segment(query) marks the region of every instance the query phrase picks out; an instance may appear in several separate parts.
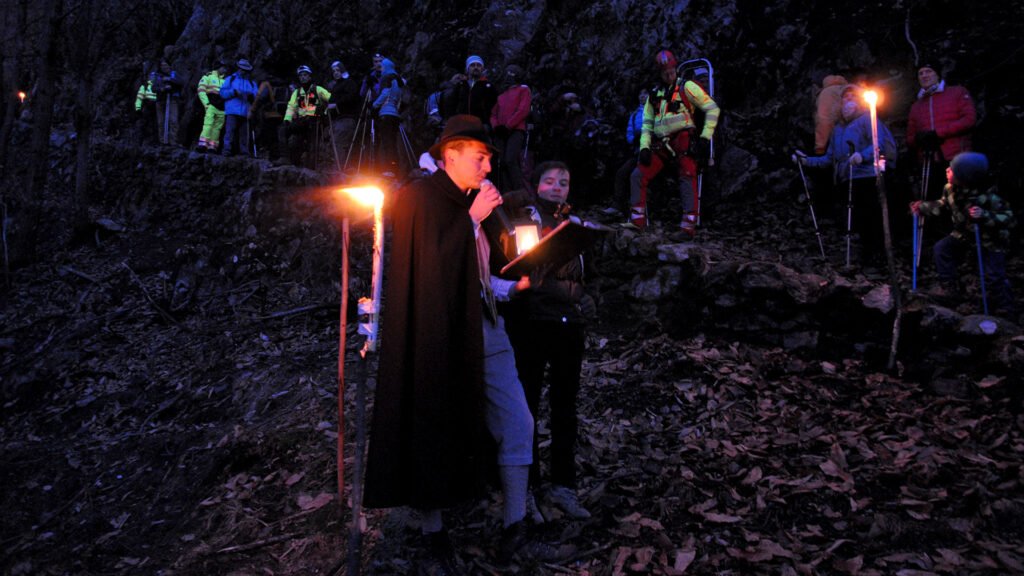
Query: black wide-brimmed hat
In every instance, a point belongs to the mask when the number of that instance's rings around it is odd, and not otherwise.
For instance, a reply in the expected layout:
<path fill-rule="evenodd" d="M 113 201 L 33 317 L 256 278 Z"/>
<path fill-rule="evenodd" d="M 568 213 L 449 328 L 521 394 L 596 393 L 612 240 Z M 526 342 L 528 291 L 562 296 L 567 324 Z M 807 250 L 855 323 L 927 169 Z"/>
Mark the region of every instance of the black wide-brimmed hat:
<path fill-rule="evenodd" d="M 474 140 L 485 144 L 491 154 L 497 154 L 497 150 L 492 144 L 489 136 L 479 118 L 472 115 L 455 115 L 448 119 L 443 130 L 439 141 L 430 148 L 429 153 L 436 159 L 441 159 L 441 149 L 444 144 L 456 140 Z"/>

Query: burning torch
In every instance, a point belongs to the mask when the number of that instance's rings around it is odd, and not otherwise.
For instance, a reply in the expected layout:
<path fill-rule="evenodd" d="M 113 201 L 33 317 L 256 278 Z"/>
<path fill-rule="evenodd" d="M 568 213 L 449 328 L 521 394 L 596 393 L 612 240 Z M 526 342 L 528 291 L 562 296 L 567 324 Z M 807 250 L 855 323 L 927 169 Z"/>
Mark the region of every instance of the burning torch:
<path fill-rule="evenodd" d="M 381 300 L 383 265 L 383 192 L 376 186 L 341 188 L 341 193 L 363 206 L 373 207 L 373 254 L 371 296 L 360 298 L 358 305 L 359 314 L 366 316 L 366 321 L 358 324 L 358 332 L 366 337 L 361 350 L 356 373 L 356 444 L 354 459 L 352 500 L 352 520 L 347 574 L 360 574 L 362 486 L 363 462 L 366 441 L 365 436 L 365 390 L 367 355 L 376 348 Z M 340 315 L 338 373 L 338 443 L 337 447 L 339 503 L 343 506 L 344 468 L 343 452 L 344 438 L 344 365 L 347 318 L 349 270 L 349 217 L 343 217 L 342 296 Z"/>
<path fill-rule="evenodd" d="M 881 210 L 883 229 L 883 235 L 888 266 L 890 292 L 896 310 L 893 328 L 893 333 L 888 364 L 888 370 L 894 369 L 902 316 L 902 299 L 896 267 L 895 258 L 893 253 L 885 181 L 883 174 L 885 169 L 884 160 L 880 155 L 878 139 L 877 106 L 879 96 L 873 89 L 864 92 L 864 97 L 869 106 L 872 138 L 873 161 L 876 178 L 876 184 Z"/>
<path fill-rule="evenodd" d="M 864 98 L 869 106 L 872 137 L 873 163 L 877 179 L 884 170 L 884 165 L 880 165 L 880 154 L 878 142 L 877 117 L 877 110 L 878 94 L 872 90 L 867 90 L 864 94 Z"/>

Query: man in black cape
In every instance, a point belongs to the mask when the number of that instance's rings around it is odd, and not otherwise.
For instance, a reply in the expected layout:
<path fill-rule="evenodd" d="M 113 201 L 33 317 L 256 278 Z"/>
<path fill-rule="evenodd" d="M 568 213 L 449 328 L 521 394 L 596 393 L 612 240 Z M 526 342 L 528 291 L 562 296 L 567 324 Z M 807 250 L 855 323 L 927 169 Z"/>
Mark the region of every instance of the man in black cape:
<path fill-rule="evenodd" d="M 524 552 L 538 558 L 552 558 L 561 552 L 530 538 L 524 517 L 529 464 L 532 460 L 533 421 L 515 370 L 514 358 L 501 318 L 494 313 L 494 300 L 504 300 L 529 287 L 528 277 L 516 282 L 493 277 L 487 268 L 489 246 L 480 225 L 502 201 L 497 189 L 485 180 L 494 150 L 481 122 L 475 116 L 461 115 L 450 118 L 438 143 L 430 150 L 441 170 L 400 190 L 393 204 L 393 242 L 388 266 L 379 378 L 376 391 L 366 478 L 365 504 L 369 507 L 411 506 L 421 511 L 422 527 L 436 573 L 461 574 L 446 532 L 442 528 L 441 509 L 480 495 L 487 457 L 486 431 L 495 441 L 504 498 L 504 527 L 501 555 L 505 557 Z"/>

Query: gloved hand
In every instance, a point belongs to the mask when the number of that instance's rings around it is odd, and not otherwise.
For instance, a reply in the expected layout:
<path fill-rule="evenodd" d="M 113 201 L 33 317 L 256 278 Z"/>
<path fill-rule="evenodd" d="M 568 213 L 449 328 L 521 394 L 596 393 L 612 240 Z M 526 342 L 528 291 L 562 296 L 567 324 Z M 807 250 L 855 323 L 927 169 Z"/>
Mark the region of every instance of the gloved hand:
<path fill-rule="evenodd" d="M 791 157 L 791 159 L 794 164 L 803 165 L 807 165 L 807 158 L 806 154 L 797 149 Z"/>
<path fill-rule="evenodd" d="M 638 163 L 643 166 L 650 166 L 652 159 L 652 153 L 649 148 L 645 148 L 640 150 L 638 159 Z"/>
<path fill-rule="evenodd" d="M 916 133 L 915 138 L 915 143 L 922 151 L 929 152 L 937 151 L 940 149 L 941 141 L 935 130 L 924 130 Z"/>
<path fill-rule="evenodd" d="M 910 203 L 909 208 L 911 213 L 915 214 L 919 214 L 919 206 L 921 202 L 922 201 L 914 201 Z"/>
<path fill-rule="evenodd" d="M 710 141 L 702 137 L 695 140 L 693 147 L 693 153 L 696 160 L 701 167 L 706 166 L 710 155 L 710 150 L 711 146 Z"/>
<path fill-rule="evenodd" d="M 596 318 L 597 314 L 597 308 L 595 300 L 590 295 L 584 294 L 577 303 L 577 308 L 584 317 L 590 319 Z"/>
<path fill-rule="evenodd" d="M 859 152 L 854 152 L 849 158 L 850 163 L 855 165 L 859 165 L 863 162 L 863 158 Z"/>

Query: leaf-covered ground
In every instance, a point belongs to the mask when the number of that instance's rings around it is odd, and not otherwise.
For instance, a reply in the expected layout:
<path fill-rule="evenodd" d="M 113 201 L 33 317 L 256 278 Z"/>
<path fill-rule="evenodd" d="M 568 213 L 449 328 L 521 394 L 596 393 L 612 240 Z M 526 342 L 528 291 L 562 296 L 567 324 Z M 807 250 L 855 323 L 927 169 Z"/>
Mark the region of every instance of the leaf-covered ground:
<path fill-rule="evenodd" d="M 348 550 L 358 337 L 350 325 L 345 411 L 345 493 L 337 498 L 337 361 L 340 264 L 337 221 L 301 186 L 282 188 L 288 170 L 267 167 L 254 176 L 242 160 L 217 166 L 250 175 L 249 188 L 218 196 L 184 181 L 212 160 L 180 157 L 179 187 L 156 198 L 131 190 L 97 203 L 96 211 L 127 225 L 123 232 L 98 227 L 92 237 L 15 270 L 4 293 L 0 334 L 2 543 L 4 574 L 298 575 L 343 573 Z M 889 344 L 858 324 L 811 347 L 773 345 L 772 331 L 787 332 L 786 308 L 765 320 L 764 303 L 688 293 L 685 279 L 673 305 L 632 301 L 628 294 L 632 275 L 662 264 L 639 246 L 669 242 L 655 232 L 627 242 L 621 231 L 603 252 L 602 320 L 590 332 L 580 401 L 581 437 L 578 453 L 582 501 L 594 515 L 588 522 L 570 521 L 544 502 L 546 537 L 574 544 L 577 556 L 561 565 L 498 566 L 492 552 L 500 530 L 500 496 L 467 503 L 446 517 L 462 559 L 472 573 L 581 574 L 1003 574 L 1024 572 L 1024 436 L 1020 381 L 1017 372 L 977 360 L 976 341 L 965 340 L 937 361 L 910 344 L 900 362 L 917 368 L 891 373 L 867 352 Z M 734 267 L 780 261 L 802 272 L 825 272 L 803 205 L 780 199 L 757 207 L 760 213 L 710 222 L 697 241 Z M 365 511 L 363 574 L 415 574 L 422 554 L 415 514 L 400 509 Z M 368 278 L 366 221 L 353 223 L 354 278 Z M 366 292 L 365 279 L 352 282 L 354 298 Z M 838 232 L 829 229 L 826 240 L 840 247 Z"/>

